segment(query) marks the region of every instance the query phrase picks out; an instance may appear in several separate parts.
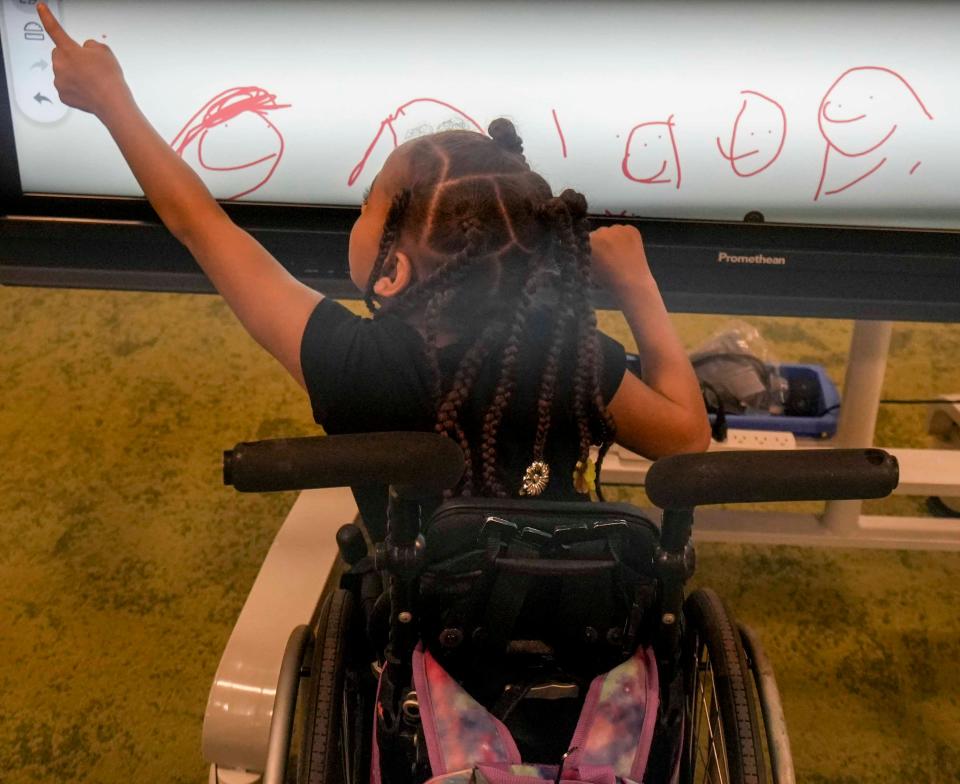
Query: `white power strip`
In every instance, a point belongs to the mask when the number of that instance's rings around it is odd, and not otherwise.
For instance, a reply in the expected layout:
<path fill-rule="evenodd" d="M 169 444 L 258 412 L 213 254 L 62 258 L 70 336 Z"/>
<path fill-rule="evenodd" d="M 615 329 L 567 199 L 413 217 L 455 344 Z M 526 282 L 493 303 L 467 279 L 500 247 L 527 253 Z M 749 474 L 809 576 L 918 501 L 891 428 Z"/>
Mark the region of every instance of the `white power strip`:
<path fill-rule="evenodd" d="M 786 431 L 767 431 L 730 428 L 727 432 L 727 439 L 722 442 L 711 441 L 710 450 L 726 450 L 735 449 L 758 450 L 785 450 L 797 448 L 796 439 L 793 433 Z"/>

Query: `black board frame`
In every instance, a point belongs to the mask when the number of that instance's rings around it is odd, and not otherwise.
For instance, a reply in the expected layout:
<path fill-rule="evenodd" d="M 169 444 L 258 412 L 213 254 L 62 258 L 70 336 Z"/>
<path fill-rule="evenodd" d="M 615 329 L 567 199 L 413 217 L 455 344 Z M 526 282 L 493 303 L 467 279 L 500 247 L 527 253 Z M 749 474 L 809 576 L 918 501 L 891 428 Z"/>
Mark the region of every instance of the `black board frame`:
<path fill-rule="evenodd" d="M 595 224 L 634 223 L 643 233 L 650 263 L 670 310 L 689 312 L 948 322 L 960 321 L 960 231 L 769 223 L 753 212 L 740 222 L 594 217 Z M 0 284 L 208 293 L 214 289 L 184 247 L 167 232 L 145 199 L 89 197 L 24 192 L 21 186 L 5 72 L 0 68 Z M 348 278 L 347 257 L 348 232 L 359 213 L 358 207 L 226 202 L 222 206 L 237 224 L 249 231 L 295 276 L 332 296 L 353 297 L 359 294 Z M 761 256 L 783 260 L 779 263 L 750 263 L 742 260 Z"/>

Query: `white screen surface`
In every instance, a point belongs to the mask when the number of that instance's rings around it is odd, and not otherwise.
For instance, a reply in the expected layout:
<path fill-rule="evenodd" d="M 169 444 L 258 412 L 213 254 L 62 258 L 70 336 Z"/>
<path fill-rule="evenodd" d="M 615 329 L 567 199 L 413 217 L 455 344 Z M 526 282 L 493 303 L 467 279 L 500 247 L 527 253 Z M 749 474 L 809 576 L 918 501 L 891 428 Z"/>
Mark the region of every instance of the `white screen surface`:
<path fill-rule="evenodd" d="M 61 0 L 50 4 L 74 39 L 99 39 L 114 48 L 139 104 L 163 137 L 196 169 L 218 199 L 354 206 L 394 145 L 422 133 L 454 127 L 484 128 L 498 115 L 510 118 L 520 131 L 530 165 L 558 189 L 571 186 L 587 195 L 593 213 L 650 217 L 735 220 L 756 209 L 769 221 L 960 229 L 960 3 L 801 3 L 749 2 L 669 3 L 334 3 L 237 0 L 158 3 Z M 49 58 L 50 42 L 28 36 L 33 4 L 27 0 L 3 0 L 3 48 L 22 186 L 26 192 L 130 196 L 143 195 L 108 134 L 94 117 L 60 106 L 41 61 Z"/>

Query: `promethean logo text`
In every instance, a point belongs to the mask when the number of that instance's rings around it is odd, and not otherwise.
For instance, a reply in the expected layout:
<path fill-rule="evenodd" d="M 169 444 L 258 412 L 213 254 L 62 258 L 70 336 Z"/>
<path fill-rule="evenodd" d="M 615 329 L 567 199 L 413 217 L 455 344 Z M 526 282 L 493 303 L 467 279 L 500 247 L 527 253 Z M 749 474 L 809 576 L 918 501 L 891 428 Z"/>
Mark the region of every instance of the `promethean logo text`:
<path fill-rule="evenodd" d="M 777 256 L 767 256 L 760 254 L 747 256 L 741 255 L 730 255 L 722 251 L 718 253 L 717 261 L 720 263 L 739 264 L 766 265 L 786 265 L 786 258 Z"/>

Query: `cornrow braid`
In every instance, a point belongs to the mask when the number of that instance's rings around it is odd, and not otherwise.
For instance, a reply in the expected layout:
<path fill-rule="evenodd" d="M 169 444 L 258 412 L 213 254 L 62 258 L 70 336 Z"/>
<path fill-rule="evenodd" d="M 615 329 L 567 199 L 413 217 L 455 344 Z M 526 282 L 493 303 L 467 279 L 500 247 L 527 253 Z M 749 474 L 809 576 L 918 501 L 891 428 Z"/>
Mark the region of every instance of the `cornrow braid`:
<path fill-rule="evenodd" d="M 615 421 L 606 406 L 600 385 L 600 356 L 596 316 L 589 294 L 592 289 L 591 253 L 589 235 L 589 225 L 586 219 L 585 201 L 581 206 L 582 196 L 571 191 L 565 191 L 561 196 L 570 207 L 575 216 L 572 222 L 570 240 L 576 251 L 579 285 L 584 293 L 580 302 L 581 311 L 575 398 L 584 415 L 592 403 L 592 417 L 585 433 L 581 425 L 581 460 L 585 465 L 588 458 L 590 445 L 596 443 L 600 446 L 596 468 L 596 491 L 599 500 L 603 500 L 602 487 L 600 479 L 603 459 L 613 442 L 616 431 Z M 594 436 L 594 430 L 600 431 Z"/>
<path fill-rule="evenodd" d="M 405 189 L 396 194 L 388 211 L 379 243 L 378 253 L 368 278 L 364 293 L 364 300 L 370 312 L 375 314 L 377 309 L 374 298 L 374 285 L 379 278 L 389 254 L 397 239 L 403 219 L 410 201 L 411 195 L 409 190 Z"/>
<path fill-rule="evenodd" d="M 481 455 L 483 463 L 483 489 L 498 497 L 505 497 L 507 493 L 499 477 L 499 472 L 496 458 L 497 448 L 496 444 L 499 427 L 516 386 L 516 369 L 521 339 L 532 304 L 538 281 L 538 265 L 531 263 L 519 300 L 513 322 L 502 353 L 501 370 L 490 407 L 485 415 L 482 429 L 483 437 L 481 447 Z"/>
<path fill-rule="evenodd" d="M 434 406 L 439 405 L 442 392 L 442 382 L 438 352 L 438 342 L 439 322 L 443 307 L 452 292 L 447 288 L 433 293 L 427 301 L 423 322 L 424 338 L 428 363 L 431 373 Z"/>
<path fill-rule="evenodd" d="M 589 366 L 596 349 L 592 339 L 595 333 L 595 315 L 588 298 L 589 286 L 589 279 L 585 274 L 585 265 L 582 253 L 576 252 L 574 231 L 571 223 L 567 228 L 567 236 L 561 240 L 567 244 L 573 257 L 573 276 L 580 295 L 575 299 L 577 328 L 576 365 L 574 377 L 573 401 L 579 440 L 578 461 L 584 465 L 589 458 L 590 447 L 593 439 L 589 413 L 589 402 L 587 386 L 590 371 Z"/>
<path fill-rule="evenodd" d="M 465 247 L 454 257 L 425 280 L 423 285 L 407 294 L 399 304 L 401 308 L 410 310 L 411 301 L 416 302 L 417 297 L 427 298 L 424 314 L 424 336 L 427 349 L 427 358 L 432 374 L 434 403 L 439 406 L 442 393 L 442 383 L 437 350 L 439 320 L 444 307 L 454 294 L 456 287 L 469 272 L 471 265 L 479 255 L 482 246 L 483 236 L 479 226 L 473 222 L 465 221 L 463 227 Z"/>
<path fill-rule="evenodd" d="M 464 356 L 454 376 L 450 389 L 438 407 L 438 418 L 435 427 L 436 432 L 449 436 L 452 431 L 464 453 L 465 461 L 465 469 L 460 491 L 462 495 L 470 495 L 474 493 L 473 451 L 459 420 L 460 413 L 472 390 L 480 369 L 503 325 L 491 322 L 483 331 Z"/>
<path fill-rule="evenodd" d="M 616 436 L 616 424 L 604 401 L 599 379 L 600 366 L 598 361 L 600 354 L 596 351 L 593 372 L 593 397 L 595 409 L 601 421 L 602 431 L 599 438 L 599 447 L 596 465 L 596 477 L 595 484 L 597 496 L 600 501 L 604 501 L 601 481 L 603 461 Z M 590 227 L 587 218 L 586 203 L 581 194 L 574 194 L 567 202 L 575 205 L 572 209 L 579 217 L 575 218 L 576 229 L 575 236 L 579 246 L 580 258 L 585 259 L 588 265 L 593 262 L 590 241 Z M 594 312 L 594 339 L 596 342 L 596 318 Z M 592 287 L 592 274 L 588 266 L 588 275 Z M 566 191 L 561 196 L 567 196 L 570 192 Z"/>
<path fill-rule="evenodd" d="M 434 270 L 421 280 L 414 283 L 400 295 L 392 299 L 389 304 L 390 312 L 396 314 L 410 313 L 430 302 L 438 290 L 450 290 L 470 272 L 473 264 L 480 256 L 479 250 L 482 240 L 482 233 L 477 226 L 468 225 L 464 231 L 467 238 L 467 246 L 447 262 Z"/>
<path fill-rule="evenodd" d="M 572 305 L 576 295 L 576 284 L 574 272 L 575 259 L 569 249 L 555 239 L 552 245 L 553 254 L 557 264 L 561 283 L 560 299 L 557 305 L 552 337 L 545 364 L 538 396 L 538 418 L 532 458 L 534 462 L 543 460 L 552 417 L 552 410 L 558 373 L 560 356 L 570 324 L 574 316 Z M 561 230 L 571 222 L 569 212 L 559 199 L 552 199 L 539 208 L 538 214 L 550 225 Z"/>

